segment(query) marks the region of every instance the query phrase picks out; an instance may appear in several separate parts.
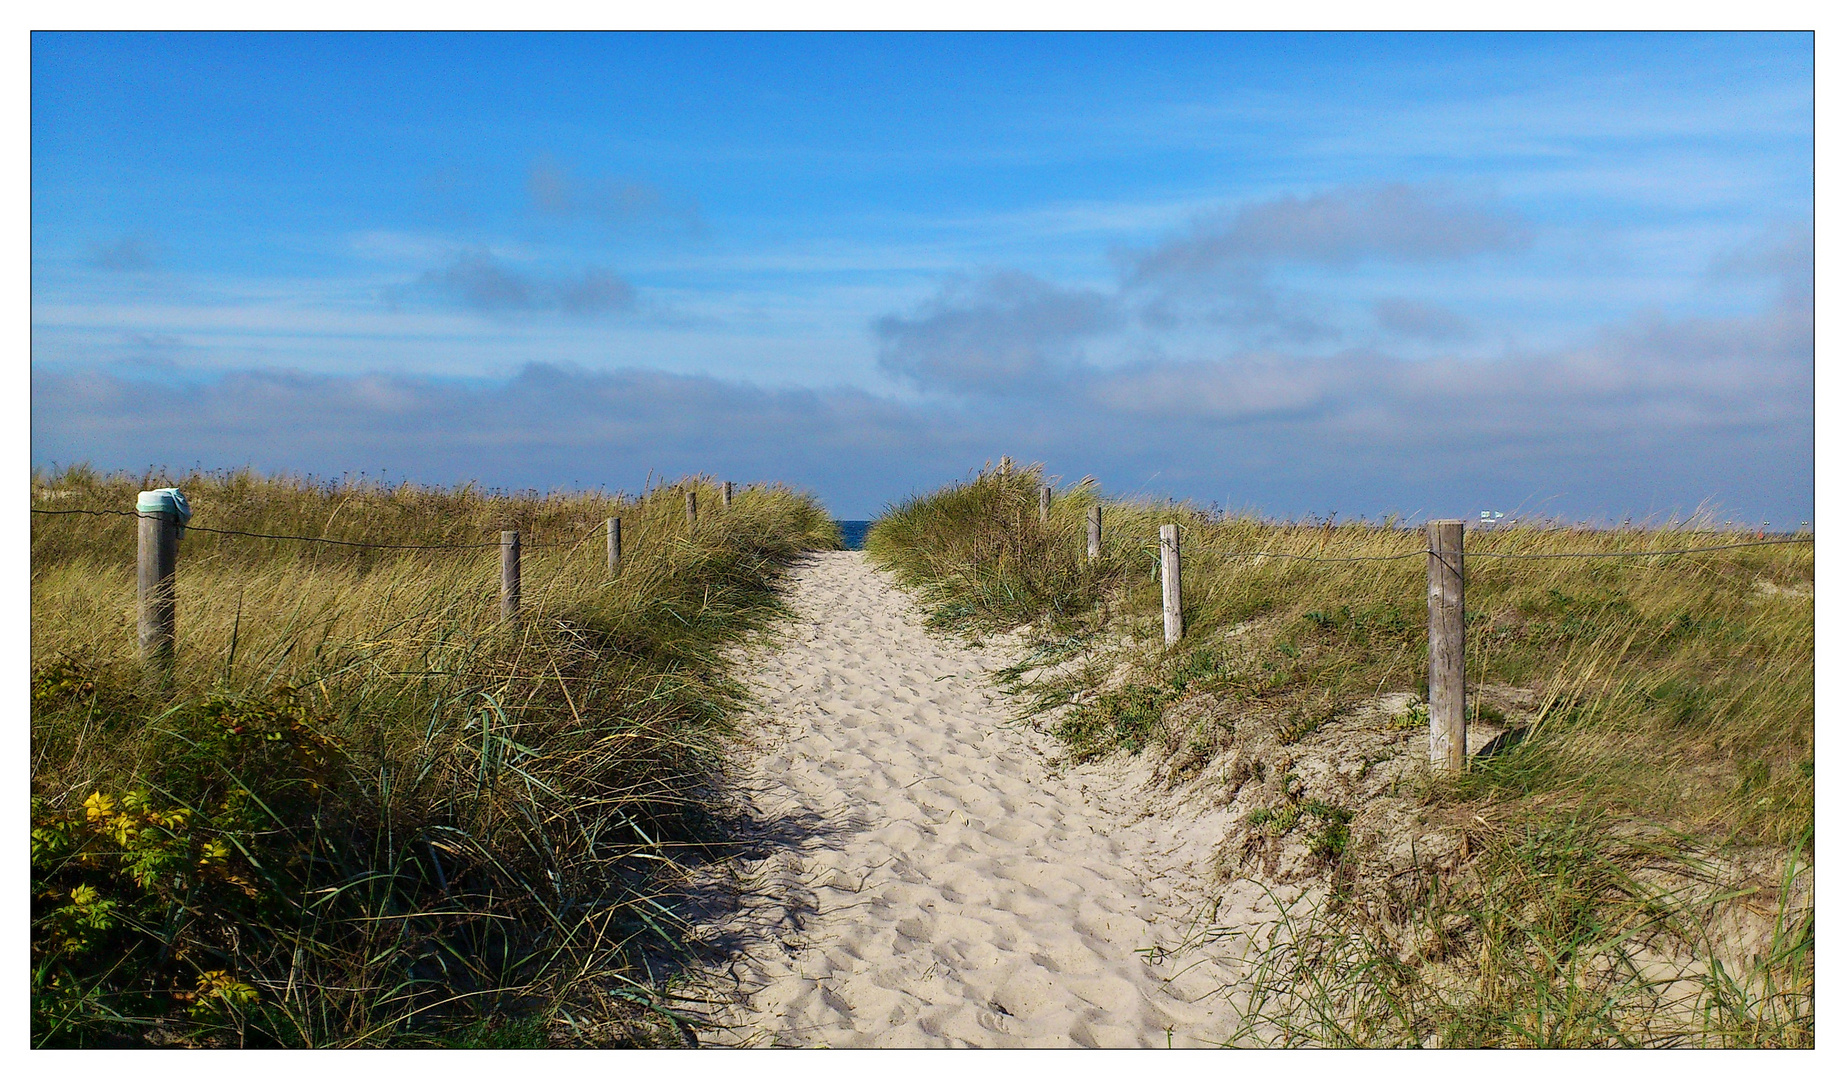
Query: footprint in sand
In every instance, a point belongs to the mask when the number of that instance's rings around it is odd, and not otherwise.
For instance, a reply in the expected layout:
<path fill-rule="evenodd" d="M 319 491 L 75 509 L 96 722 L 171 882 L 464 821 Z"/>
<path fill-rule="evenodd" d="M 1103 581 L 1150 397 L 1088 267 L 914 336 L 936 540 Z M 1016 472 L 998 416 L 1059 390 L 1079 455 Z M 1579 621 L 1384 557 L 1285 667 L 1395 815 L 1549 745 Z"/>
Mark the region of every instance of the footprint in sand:
<path fill-rule="evenodd" d="M 1205 962 L 1177 980 L 1136 951 L 1175 944 L 1198 907 L 1220 899 L 1217 922 L 1262 919 L 1261 898 L 1213 894 L 1206 865 L 1224 822 L 1131 817 L 1104 809 L 1084 791 L 1127 782 L 1117 773 L 1047 770 L 1052 745 L 1040 734 L 1012 724 L 986 674 L 1010 660 L 996 649 L 972 650 L 925 630 L 912 602 L 857 552 L 816 554 L 793 572 L 788 597 L 796 621 L 777 650 L 743 665 L 759 703 L 751 722 L 761 736 L 742 770 L 744 788 L 767 834 L 781 837 L 771 854 L 741 868 L 750 886 L 713 938 L 749 943 L 705 974 L 706 993 L 723 995 L 704 1041 L 721 1045 L 871 1047 L 1094 1047 L 1199 1046 L 1221 1042 L 1236 1025 L 1234 1002 L 1220 991 L 1231 975 Z M 777 821 L 810 823 L 777 833 Z"/>

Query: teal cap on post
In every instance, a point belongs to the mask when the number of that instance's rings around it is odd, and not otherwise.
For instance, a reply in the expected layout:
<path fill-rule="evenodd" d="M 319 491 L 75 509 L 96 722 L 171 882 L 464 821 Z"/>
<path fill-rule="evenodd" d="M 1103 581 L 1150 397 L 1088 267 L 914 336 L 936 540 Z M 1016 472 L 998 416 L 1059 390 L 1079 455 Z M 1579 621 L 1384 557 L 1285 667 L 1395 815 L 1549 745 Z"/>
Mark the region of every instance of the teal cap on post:
<path fill-rule="evenodd" d="M 175 514 L 181 535 L 191 515 L 189 504 L 179 488 L 169 487 L 138 492 L 136 507 L 138 513 L 170 513 Z"/>

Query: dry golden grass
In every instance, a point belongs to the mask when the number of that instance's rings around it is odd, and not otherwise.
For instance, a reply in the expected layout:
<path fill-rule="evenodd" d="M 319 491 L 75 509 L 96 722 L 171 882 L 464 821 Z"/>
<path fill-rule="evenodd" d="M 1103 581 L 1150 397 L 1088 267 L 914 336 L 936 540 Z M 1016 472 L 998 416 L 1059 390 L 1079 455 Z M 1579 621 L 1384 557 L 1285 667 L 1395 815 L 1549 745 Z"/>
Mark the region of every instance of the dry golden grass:
<path fill-rule="evenodd" d="M 1431 816 L 1490 823 L 1481 867 L 1519 867 L 1507 846 L 1528 835 L 1580 837 L 1585 821 L 1669 835 L 1681 853 L 1781 851 L 1787 865 L 1811 861 L 1814 796 L 1814 556 L 1810 542 L 1781 543 L 1675 555 L 1659 553 L 1755 541 L 1702 520 L 1614 530 L 1556 527 L 1538 522 L 1468 532 L 1466 574 L 1469 686 L 1506 691 L 1472 698 L 1472 717 L 1512 728 L 1522 738 L 1455 778 L 1428 778 L 1423 798 Z M 1079 759 L 1123 750 L 1207 761 L 1256 729 L 1292 742 L 1392 691 L 1426 696 L 1426 536 L 1418 523 L 1277 523 L 1209 514 L 1188 506 L 1105 500 L 1087 482 L 1057 493 L 1048 523 L 1037 520 L 1042 471 L 1001 466 L 958 486 L 906 502 L 873 526 L 866 549 L 922 595 L 937 626 L 975 633 L 1032 625 L 1037 648 L 1010 676 L 1026 713 L 1063 709 L 1056 729 Z M 1159 525 L 1180 525 L 1186 637 L 1178 647 L 1163 646 L 1157 576 Z M 1594 844 L 1545 842 L 1543 858 L 1590 883 L 1614 857 Z M 1794 912 L 1771 980 L 1785 988 L 1810 961 L 1811 922 Z M 1777 993 L 1773 1042 L 1810 1040 L 1811 1016 Z M 1619 891 L 1590 885 L 1525 898 L 1542 909 L 1581 895 L 1606 908 Z M 1104 557 L 1085 558 L 1085 512 L 1099 503 L 1104 513 Z M 1555 1040 L 1592 1043 L 1621 1024 L 1560 1028 Z M 1437 1023 L 1461 1041 L 1486 1042 L 1490 1022 Z M 1059 664 L 1059 678 L 1018 681 L 1029 668 Z M 1204 697 L 1213 708 L 1168 710 L 1174 703 Z M 1530 702 L 1510 716 L 1494 699 Z M 1525 987 L 1535 1001 L 1559 988 Z"/>
<path fill-rule="evenodd" d="M 177 659 L 170 685 L 144 681 L 134 650 L 133 518 L 35 515 L 33 543 L 34 1039 L 39 1044 L 107 1044 L 154 1039 L 208 1045 L 499 1045 L 554 1038 L 559 1006 L 570 1001 L 577 1042 L 647 1042 L 681 1037 L 658 985 L 633 966 L 644 948 L 672 954 L 680 929 L 655 893 L 679 855 L 723 843 L 710 805 L 739 691 L 725 671 L 724 649 L 775 616 L 774 582 L 802 549 L 838 545 L 836 528 L 812 500 L 781 488 L 747 488 L 726 512 L 710 480 L 691 480 L 635 500 L 329 485 L 238 474 L 182 477 L 199 527 L 391 544 L 496 543 L 499 528 L 520 528 L 524 544 L 522 620 L 499 621 L 498 548 L 400 552 L 188 531 L 180 546 Z M 72 472 L 38 479 L 35 508 L 120 510 L 155 479 Z M 614 580 L 606 572 L 602 520 L 623 518 L 624 560 Z M 701 488 L 699 526 L 686 526 L 684 486 Z"/>

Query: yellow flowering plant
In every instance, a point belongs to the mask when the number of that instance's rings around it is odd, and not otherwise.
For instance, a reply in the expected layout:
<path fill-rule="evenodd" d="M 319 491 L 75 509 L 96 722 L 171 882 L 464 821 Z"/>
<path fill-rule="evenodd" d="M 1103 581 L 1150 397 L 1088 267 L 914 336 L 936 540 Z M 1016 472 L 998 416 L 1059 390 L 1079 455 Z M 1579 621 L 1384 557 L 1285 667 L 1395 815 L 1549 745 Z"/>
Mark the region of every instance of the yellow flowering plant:
<path fill-rule="evenodd" d="M 291 689 L 265 702 L 215 697 L 174 714 L 167 734 L 163 788 L 92 789 L 78 805 L 62 810 L 34 797 L 31 834 L 35 1011 L 49 1015 L 100 1006 L 100 989 L 122 972 L 135 972 L 136 986 L 114 988 L 140 1011 L 166 1012 L 205 1025 L 226 1022 L 261 1000 L 258 989 L 232 974 L 238 925 L 259 913 L 301 908 L 305 901 L 299 872 L 310 860 L 294 827 L 310 817 L 338 748 L 319 733 Z M 69 672 L 58 672 L 61 682 L 83 684 Z"/>

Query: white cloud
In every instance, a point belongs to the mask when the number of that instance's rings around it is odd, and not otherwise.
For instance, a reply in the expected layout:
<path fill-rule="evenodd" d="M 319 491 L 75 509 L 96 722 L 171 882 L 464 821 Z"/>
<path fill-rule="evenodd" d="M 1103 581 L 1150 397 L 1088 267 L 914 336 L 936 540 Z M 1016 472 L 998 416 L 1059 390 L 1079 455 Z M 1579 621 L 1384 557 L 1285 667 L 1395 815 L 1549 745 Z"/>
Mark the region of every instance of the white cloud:
<path fill-rule="evenodd" d="M 518 269 L 483 250 L 459 252 L 443 264 L 421 274 L 407 294 L 418 290 L 441 296 L 471 310 L 492 314 L 558 311 L 575 317 L 630 312 L 636 307 L 637 292 L 633 285 L 603 268 L 589 267 L 570 275 L 546 276 Z"/>
<path fill-rule="evenodd" d="M 953 283 L 911 317 L 885 316 L 874 325 L 881 342 L 879 364 L 887 372 L 911 379 L 924 388 L 994 393 L 1036 385 L 1061 374 L 1075 362 L 1080 342 L 1117 326 L 1120 319 L 1111 298 L 1095 290 L 1059 288 L 1023 273 L 998 273 L 975 282 Z"/>
<path fill-rule="evenodd" d="M 1367 260 L 1418 263 L 1457 260 L 1488 253 L 1520 250 L 1530 243 L 1530 230 L 1516 212 L 1437 186 L 1395 183 L 1360 187 L 1338 187 L 1308 197 L 1288 196 L 1220 211 L 1198 218 L 1185 233 L 1130 257 L 1130 283 L 1194 287 L 1227 274 L 1236 277 L 1277 264 L 1292 263 L 1345 266 Z"/>
<path fill-rule="evenodd" d="M 998 455 L 1049 462 L 1054 472 L 1098 475 L 1113 491 L 1136 490 L 1157 472 L 1157 492 L 1283 513 L 1423 511 L 1432 515 L 1551 499 L 1551 509 L 1581 518 L 1689 509 L 1710 498 L 1754 519 L 1812 520 L 1812 325 L 1805 304 L 1785 302 L 1741 319 L 1636 318 L 1559 352 L 1412 360 L 1354 349 L 1323 357 L 1276 351 L 1143 363 L 1110 371 L 1074 363 L 1022 396 L 1007 380 L 983 378 L 968 358 L 933 358 L 962 396 L 904 401 L 855 389 L 770 389 L 748 382 L 634 369 L 601 372 L 534 364 L 508 379 L 463 381 L 394 375 L 318 376 L 286 371 L 240 371 L 205 377 L 170 371 L 129 376 L 92 370 L 44 370 L 35 377 L 32 422 L 35 463 L 90 461 L 107 468 L 195 462 L 329 473 L 366 470 L 443 483 L 472 479 L 495 485 L 636 487 L 645 475 L 711 471 L 742 480 L 784 480 L 818 491 L 841 517 L 871 516 L 881 505 L 939 485 Z M 1066 338 L 1093 324 L 1092 300 L 1032 281 L 966 285 L 987 313 L 943 328 L 921 316 L 919 334 L 952 343 L 985 317 L 1001 321 L 1039 305 L 1050 317 L 1005 332 L 1043 325 Z"/>

